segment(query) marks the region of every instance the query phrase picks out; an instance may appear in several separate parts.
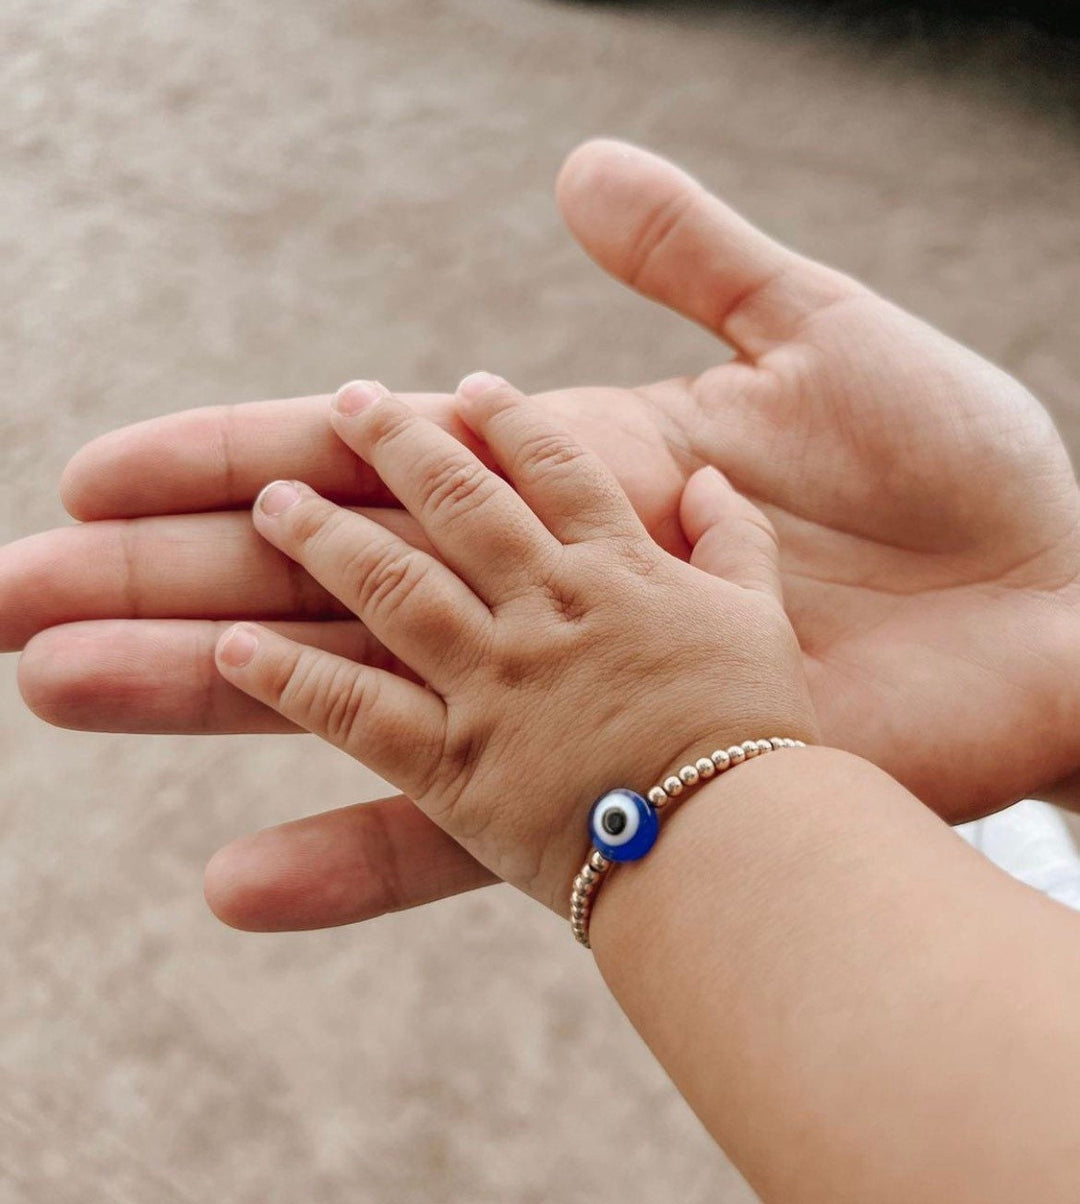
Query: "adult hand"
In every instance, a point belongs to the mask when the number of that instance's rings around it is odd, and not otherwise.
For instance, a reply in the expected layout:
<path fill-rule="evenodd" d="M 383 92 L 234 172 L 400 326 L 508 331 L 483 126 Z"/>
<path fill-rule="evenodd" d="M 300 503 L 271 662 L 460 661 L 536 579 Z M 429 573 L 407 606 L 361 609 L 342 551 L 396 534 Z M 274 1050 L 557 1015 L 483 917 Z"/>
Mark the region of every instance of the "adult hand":
<path fill-rule="evenodd" d="M 665 160 L 623 144 L 601 141 L 580 147 L 563 166 L 557 193 L 567 224 L 607 271 L 711 330 L 736 349 L 735 358 L 701 374 L 636 389 L 569 389 L 544 396 L 558 420 L 605 456 L 658 543 L 685 554 L 676 511 L 682 487 L 696 468 L 711 462 L 769 515 L 780 538 L 785 603 L 800 640 L 825 740 L 880 764 L 951 821 L 988 812 L 1071 774 L 1080 764 L 1080 494 L 1064 448 L 1043 408 L 1008 375 L 850 280 L 778 246 Z M 28 640 L 20 678 L 29 705 L 55 723 L 125 730 L 280 730 L 279 720 L 221 682 L 213 670 L 212 648 L 225 618 L 276 618 L 298 639 L 384 662 L 386 654 L 320 589 L 257 539 L 244 510 L 267 479 L 299 477 L 335 500 L 361 506 L 388 501 L 370 472 L 333 437 L 322 398 L 188 412 L 105 436 L 77 455 L 64 479 L 64 498 L 76 518 L 104 520 L 15 543 L 0 561 L 0 634 L 10 648 Z M 484 882 L 488 874 L 398 801 L 328 813 L 232 847 L 213 862 L 209 890 L 220 912 L 245 927 L 342 922 Z M 345 874 L 369 865 L 376 876 L 319 910 L 301 895 L 319 870 L 310 850 L 331 844 Z M 410 403 L 458 432 L 447 397 L 422 395 Z M 406 534 L 411 528 L 399 511 L 383 509 L 379 517 Z"/>

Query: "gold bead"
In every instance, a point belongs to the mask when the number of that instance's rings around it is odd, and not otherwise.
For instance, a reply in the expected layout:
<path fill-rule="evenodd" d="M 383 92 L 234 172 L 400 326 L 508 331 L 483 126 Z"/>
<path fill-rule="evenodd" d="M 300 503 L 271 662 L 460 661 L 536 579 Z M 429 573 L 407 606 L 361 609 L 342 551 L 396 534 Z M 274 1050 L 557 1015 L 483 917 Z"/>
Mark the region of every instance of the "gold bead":
<path fill-rule="evenodd" d="M 664 807 L 669 800 L 666 792 L 662 786 L 655 786 L 648 791 L 647 799 L 655 808 L 660 809 Z"/>
<path fill-rule="evenodd" d="M 607 869 L 610 863 L 606 857 L 596 849 L 589 858 L 589 865 L 600 874 Z"/>
<path fill-rule="evenodd" d="M 717 749 L 711 754 L 711 758 L 719 774 L 730 768 L 731 760 L 727 751 L 723 749 Z"/>
<path fill-rule="evenodd" d="M 758 746 L 756 740 L 748 740 L 743 742 L 741 746 L 749 759 L 757 756 L 759 752 Z"/>
<path fill-rule="evenodd" d="M 716 767 L 710 758 L 704 757 L 699 759 L 695 762 L 695 766 L 700 778 L 705 779 L 711 778 L 716 772 Z"/>
<path fill-rule="evenodd" d="M 731 765 L 737 765 L 746 760 L 746 751 L 739 745 L 733 745 L 726 749 Z"/>
<path fill-rule="evenodd" d="M 772 737 L 769 742 L 773 750 L 778 750 L 784 747 L 785 745 L 784 739 L 779 737 Z"/>
<path fill-rule="evenodd" d="M 687 788 L 696 785 L 699 780 L 699 775 L 695 766 L 691 765 L 686 765 L 679 770 L 678 777 Z"/>
<path fill-rule="evenodd" d="M 767 739 L 761 739 L 756 742 L 758 747 L 759 753 L 764 753 L 771 752 L 773 748 L 771 741 Z"/>
<path fill-rule="evenodd" d="M 583 893 L 585 888 L 585 881 L 580 874 L 575 877 L 573 884 L 573 891 L 576 893 Z"/>
<path fill-rule="evenodd" d="M 579 876 L 586 884 L 590 884 L 596 880 L 596 872 L 588 862 L 580 872 Z"/>
<path fill-rule="evenodd" d="M 667 795 L 672 798 L 676 797 L 682 793 L 684 788 L 682 781 L 676 776 L 672 775 L 664 780 L 662 784 Z"/>

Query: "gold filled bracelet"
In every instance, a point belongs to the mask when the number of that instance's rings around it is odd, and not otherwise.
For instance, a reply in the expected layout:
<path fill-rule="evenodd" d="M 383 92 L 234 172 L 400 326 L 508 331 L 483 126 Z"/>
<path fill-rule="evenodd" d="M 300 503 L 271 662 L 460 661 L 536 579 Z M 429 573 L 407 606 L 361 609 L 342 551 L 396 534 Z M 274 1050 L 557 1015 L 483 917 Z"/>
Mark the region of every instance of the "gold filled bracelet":
<path fill-rule="evenodd" d="M 595 802 L 590 810 L 589 829 L 593 846 L 585 863 L 574 879 L 570 899 L 570 917 L 573 934 L 580 944 L 590 948 L 589 921 L 599 887 L 615 863 L 640 859 L 651 849 L 659 833 L 659 814 L 687 790 L 750 759 L 785 748 L 805 747 L 805 742 L 790 738 L 775 737 L 748 741 L 712 753 L 684 766 L 647 791 L 644 796 L 625 788 L 609 790 Z"/>

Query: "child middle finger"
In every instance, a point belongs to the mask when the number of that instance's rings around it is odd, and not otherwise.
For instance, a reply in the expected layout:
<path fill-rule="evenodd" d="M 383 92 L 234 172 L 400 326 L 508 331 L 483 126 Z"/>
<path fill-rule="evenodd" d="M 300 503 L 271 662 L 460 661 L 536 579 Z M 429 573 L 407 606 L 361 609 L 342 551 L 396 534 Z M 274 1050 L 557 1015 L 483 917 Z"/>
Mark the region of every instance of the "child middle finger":
<path fill-rule="evenodd" d="M 560 543 L 506 482 L 488 468 L 454 436 L 414 413 L 376 382 L 354 382 L 340 389 L 331 414 L 337 434 L 378 473 L 381 479 L 417 521 L 443 560 L 464 579 L 474 592 L 492 607 L 512 600 L 549 577 L 562 552 Z"/>

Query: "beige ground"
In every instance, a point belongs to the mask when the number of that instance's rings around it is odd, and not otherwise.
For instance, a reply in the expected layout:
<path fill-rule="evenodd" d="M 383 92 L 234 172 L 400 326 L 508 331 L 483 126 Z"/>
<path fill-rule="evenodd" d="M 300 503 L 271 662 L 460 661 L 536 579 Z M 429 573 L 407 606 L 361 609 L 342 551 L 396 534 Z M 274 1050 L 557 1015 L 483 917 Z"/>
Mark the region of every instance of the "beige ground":
<path fill-rule="evenodd" d="M 101 430 L 186 405 L 324 390 L 360 372 L 402 388 L 450 386 L 464 371 L 486 365 L 533 389 L 581 380 L 634 382 L 703 365 L 713 353 L 708 338 L 605 281 L 560 230 L 549 186 L 563 154 L 596 132 L 628 135 L 680 159 L 775 233 L 855 272 L 1021 373 L 1080 437 L 1078 316 L 1080 55 L 1017 31 L 896 39 L 826 31 L 786 18 L 720 7 L 708 19 L 517 0 L 158 0 L 6 0 L 0 11 L 4 402 L 0 425 L 0 539 L 61 522 L 53 486 L 68 453 Z M 200 901 L 200 866 L 217 844 L 247 828 L 364 796 L 374 785 L 350 763 L 309 741 L 100 738 L 48 729 L 20 708 L 11 658 L 1 666 L 0 1204 L 235 1204 L 413 1202 L 750 1201 L 750 1196 L 643 1051 L 558 921 L 503 888 L 353 930 L 255 938 L 218 927 Z"/>

